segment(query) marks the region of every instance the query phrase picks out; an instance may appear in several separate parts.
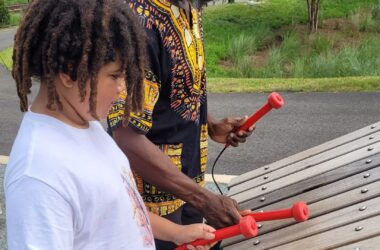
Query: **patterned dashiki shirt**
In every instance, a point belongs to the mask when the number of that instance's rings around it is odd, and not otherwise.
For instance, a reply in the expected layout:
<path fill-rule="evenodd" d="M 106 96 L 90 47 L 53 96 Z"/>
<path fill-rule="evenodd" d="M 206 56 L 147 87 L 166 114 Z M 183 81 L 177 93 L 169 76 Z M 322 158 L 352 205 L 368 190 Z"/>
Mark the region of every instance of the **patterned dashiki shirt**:
<path fill-rule="evenodd" d="M 143 134 L 166 154 L 178 169 L 201 185 L 204 185 L 204 173 L 206 168 L 208 140 L 205 65 L 203 42 L 203 33 L 201 23 L 201 13 L 194 7 L 190 7 L 190 22 L 186 16 L 185 10 L 165 0 L 128 0 L 128 4 L 138 17 L 146 32 L 148 63 L 144 82 L 145 86 L 144 109 L 142 113 L 131 113 L 129 126 Z M 145 181 L 141 177 L 136 175 L 136 182 L 148 210 L 159 215 L 168 215 L 182 206 L 184 202 L 173 195 L 159 190 L 154 186 Z M 119 100 L 115 102 L 108 116 L 108 124 L 111 131 L 117 127 L 121 126 L 124 112 L 124 101 L 126 93 L 122 93 Z"/>

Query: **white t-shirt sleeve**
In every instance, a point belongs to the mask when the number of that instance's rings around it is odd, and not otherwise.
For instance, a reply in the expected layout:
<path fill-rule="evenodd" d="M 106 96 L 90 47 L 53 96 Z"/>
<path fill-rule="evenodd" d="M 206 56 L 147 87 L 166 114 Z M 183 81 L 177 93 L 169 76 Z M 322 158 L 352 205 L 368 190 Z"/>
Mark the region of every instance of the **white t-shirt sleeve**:
<path fill-rule="evenodd" d="M 29 177 L 23 177 L 8 186 L 6 192 L 7 227 L 8 241 L 8 246 L 10 250 L 19 249 L 59 250 L 61 249 L 66 250 L 73 249 L 74 225 L 74 220 L 72 208 L 68 202 L 60 194 L 47 184 L 37 179 Z"/>

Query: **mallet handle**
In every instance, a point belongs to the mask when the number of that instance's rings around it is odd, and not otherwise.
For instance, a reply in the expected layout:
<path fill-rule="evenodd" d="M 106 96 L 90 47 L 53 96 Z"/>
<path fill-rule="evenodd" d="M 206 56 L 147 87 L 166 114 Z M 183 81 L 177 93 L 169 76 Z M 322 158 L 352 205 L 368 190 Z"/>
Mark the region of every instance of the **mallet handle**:
<path fill-rule="evenodd" d="M 272 92 L 268 97 L 268 101 L 263 106 L 250 116 L 246 122 L 240 127 L 238 128 L 236 132 L 240 131 L 241 130 L 246 130 L 259 120 L 273 108 L 277 109 L 281 108 L 284 104 L 284 100 L 281 96 L 281 95 L 275 92 Z"/>
<path fill-rule="evenodd" d="M 276 220 L 289 218 L 293 218 L 297 221 L 301 222 L 307 220 L 309 216 L 309 211 L 308 207 L 306 203 L 302 201 L 295 203 L 292 207 L 287 209 L 270 211 L 264 212 L 252 213 L 246 216 L 252 216 L 257 222 L 262 221 Z"/>
<path fill-rule="evenodd" d="M 248 120 L 241 126 L 237 129 L 236 128 L 235 133 L 237 133 L 240 131 L 246 131 L 254 124 L 266 114 L 273 108 L 277 109 L 281 108 L 284 104 L 284 100 L 281 96 L 281 95 L 275 92 L 272 92 L 268 97 L 268 101 L 260 108 L 248 118 Z M 229 146 L 228 142 L 225 147 Z"/>

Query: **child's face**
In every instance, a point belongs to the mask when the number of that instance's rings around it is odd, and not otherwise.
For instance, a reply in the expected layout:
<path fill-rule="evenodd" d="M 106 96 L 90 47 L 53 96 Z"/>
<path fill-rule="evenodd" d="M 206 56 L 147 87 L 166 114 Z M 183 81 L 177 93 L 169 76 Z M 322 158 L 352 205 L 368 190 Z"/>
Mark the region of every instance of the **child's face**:
<path fill-rule="evenodd" d="M 106 119 L 108 113 L 111 107 L 113 102 L 118 98 L 120 93 L 125 89 L 125 76 L 123 71 L 121 68 L 121 64 L 119 60 L 115 62 L 111 62 L 103 66 L 100 70 L 98 74 L 97 96 L 96 99 L 97 106 L 96 111 L 99 119 Z"/>
<path fill-rule="evenodd" d="M 109 111 L 111 107 L 113 102 L 117 99 L 120 93 L 125 87 L 125 76 L 121 68 L 121 63 L 117 60 L 116 62 L 112 62 L 108 63 L 101 67 L 98 73 L 98 79 L 96 101 L 96 113 L 99 119 L 102 120 L 106 118 Z M 89 111 L 90 87 L 90 79 L 86 83 L 86 96 L 84 102 L 80 102 L 78 85 L 74 83 L 74 88 L 70 89 L 69 95 L 65 94 L 67 100 L 71 100 L 71 106 L 77 111 L 75 111 L 83 120 L 90 121 L 95 119 L 92 116 Z"/>

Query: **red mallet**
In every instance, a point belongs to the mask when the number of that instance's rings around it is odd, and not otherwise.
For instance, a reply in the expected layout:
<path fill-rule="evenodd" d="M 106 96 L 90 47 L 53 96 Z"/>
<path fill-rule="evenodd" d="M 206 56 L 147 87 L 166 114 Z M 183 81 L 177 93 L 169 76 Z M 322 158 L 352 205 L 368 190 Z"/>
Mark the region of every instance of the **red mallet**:
<path fill-rule="evenodd" d="M 308 207 L 306 203 L 302 201 L 295 203 L 292 207 L 292 208 L 280 210 L 271 211 L 263 212 L 253 213 L 246 215 L 253 217 L 257 222 L 262 221 L 276 220 L 289 218 L 293 218 L 297 221 L 300 222 L 305 221 L 308 219 L 309 215 L 309 211 Z"/>
<path fill-rule="evenodd" d="M 242 234 L 244 237 L 249 238 L 256 236 L 258 231 L 255 219 L 250 216 L 246 216 L 241 218 L 239 224 L 217 230 L 214 232 L 215 238 L 211 240 L 196 240 L 190 243 L 187 243 L 177 247 L 176 250 L 185 250 L 187 249 L 187 245 L 198 246 L 209 245 L 215 242 L 232 237 Z"/>
<path fill-rule="evenodd" d="M 268 96 L 268 100 L 266 104 L 265 104 L 248 118 L 246 122 L 235 131 L 235 133 L 237 133 L 242 130 L 246 131 L 254 124 L 272 109 L 272 108 L 277 109 L 281 108 L 284 104 L 284 100 L 281 95 L 275 92 L 273 92 Z M 226 147 L 230 146 L 226 143 Z"/>
<path fill-rule="evenodd" d="M 247 130 L 255 123 L 260 119 L 273 108 L 277 109 L 281 108 L 284 104 L 284 100 L 281 96 L 281 95 L 275 92 L 273 92 L 268 96 L 268 100 L 266 104 L 265 104 L 253 114 L 249 117 L 247 121 L 240 127 L 238 128 L 236 132 L 240 131 L 241 130 Z"/>

